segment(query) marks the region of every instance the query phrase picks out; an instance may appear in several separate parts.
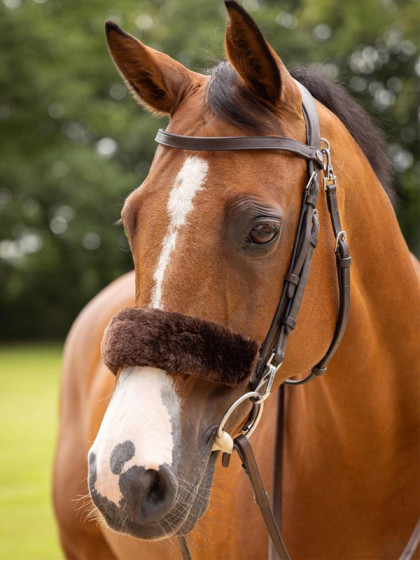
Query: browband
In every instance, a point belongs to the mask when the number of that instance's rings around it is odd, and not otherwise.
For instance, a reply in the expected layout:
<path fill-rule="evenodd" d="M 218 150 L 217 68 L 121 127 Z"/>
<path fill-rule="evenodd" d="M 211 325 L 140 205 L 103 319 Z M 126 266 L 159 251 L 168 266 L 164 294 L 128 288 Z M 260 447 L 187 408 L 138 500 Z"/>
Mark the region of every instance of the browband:
<path fill-rule="evenodd" d="M 324 159 L 321 150 L 309 145 L 300 142 L 296 140 L 280 137 L 274 137 L 270 136 L 264 137 L 259 136 L 255 137 L 241 137 L 237 136 L 233 137 L 229 136 L 223 137 L 202 137 L 179 135 L 160 129 L 155 138 L 156 142 L 165 146 L 175 148 L 193 151 L 227 151 L 250 150 L 280 150 L 292 152 L 309 160 L 315 161 L 322 168 Z"/>

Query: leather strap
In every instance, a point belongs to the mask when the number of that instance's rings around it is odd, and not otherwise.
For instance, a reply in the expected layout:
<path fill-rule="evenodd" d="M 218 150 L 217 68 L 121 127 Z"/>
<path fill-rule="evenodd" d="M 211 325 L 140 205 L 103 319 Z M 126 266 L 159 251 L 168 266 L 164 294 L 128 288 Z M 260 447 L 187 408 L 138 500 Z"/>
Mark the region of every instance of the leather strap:
<path fill-rule="evenodd" d="M 240 435 L 234 439 L 234 447 L 241 459 L 243 467 L 252 485 L 255 495 L 255 500 L 261 512 L 265 524 L 271 540 L 277 552 L 279 559 L 284 560 L 290 559 L 270 507 L 268 499 L 251 446 L 248 439 L 244 435 Z"/>
<path fill-rule="evenodd" d="M 412 559 L 420 542 L 420 519 L 419 519 L 414 529 L 404 550 L 399 559 L 402 560 L 408 560 Z"/>
<path fill-rule="evenodd" d="M 276 554 L 276 559 L 283 560 L 288 560 L 290 559 L 269 503 L 268 496 L 261 477 L 250 442 L 244 435 L 240 435 L 234 439 L 234 448 L 237 452 L 242 462 L 242 466 L 250 481 L 254 492 L 254 498 L 259 508 L 271 540 L 272 547 L 274 547 Z M 193 560 L 187 544 L 185 536 L 178 536 L 179 544 L 184 560 Z"/>
<path fill-rule="evenodd" d="M 264 487 L 251 445 L 245 435 L 240 435 L 234 439 L 234 448 L 238 453 L 242 462 L 242 466 L 248 477 L 254 491 L 254 498 L 260 510 L 270 537 L 269 553 L 269 559 L 288 560 L 290 558 L 284 543 L 277 522 L 280 526 L 281 516 L 282 481 L 283 463 L 284 414 L 284 385 L 279 387 L 279 397 L 276 444 L 275 451 L 273 498 L 273 509 L 270 508 L 267 493 Z M 419 519 L 399 559 L 408 560 L 412 559 L 420 542 L 420 519 Z M 178 536 L 180 547 L 184 560 L 191 561 L 192 557 L 185 536 Z"/>
<path fill-rule="evenodd" d="M 259 364 L 255 371 L 253 386 L 259 385 L 268 371 L 280 365 L 284 357 L 287 340 L 294 329 L 308 279 L 313 252 L 316 247 L 319 225 L 316 207 L 319 191 L 319 174 L 321 169 L 328 172 L 324 180 L 329 212 L 335 239 L 335 249 L 340 301 L 337 323 L 333 339 L 325 356 L 311 369 L 311 373 L 302 380 L 286 380 L 284 384 L 297 385 L 305 383 L 324 373 L 339 345 L 346 329 L 350 305 L 350 268 L 351 260 L 341 223 L 336 193 L 337 187 L 330 163 L 329 149 L 322 148 L 318 115 L 315 103 L 310 92 L 297 81 L 302 97 L 302 111 L 306 125 L 307 144 L 303 144 L 295 140 L 281 137 L 193 137 L 175 134 L 159 129 L 155 141 L 168 147 L 196 151 L 275 150 L 290 151 L 308 160 L 308 181 L 302 199 L 302 205 L 288 272 L 285 277 L 282 295 L 267 336 L 261 348 Z M 253 486 L 256 500 L 279 559 L 290 559 L 275 521 L 281 518 L 281 491 L 284 418 L 284 387 L 280 391 L 274 485 L 273 492 L 275 517 L 271 510 L 251 446 L 243 434 L 234 439 L 234 446 L 241 458 L 243 466 Z M 400 559 L 411 559 L 420 541 L 420 525 L 419 521 Z M 179 541 L 184 559 L 192 559 L 184 536 L 180 536 Z M 326 154 L 328 167 L 324 169 L 324 158 Z"/>
<path fill-rule="evenodd" d="M 316 246 L 319 227 L 316 207 L 319 191 L 319 171 L 312 161 L 308 161 L 309 181 L 305 189 L 293 250 L 280 301 L 268 333 L 260 353 L 260 359 L 253 382 L 256 386 L 266 375 L 268 361 L 275 366 L 281 364 L 284 358 L 288 338 L 296 326 L 298 315 L 309 276 L 313 252 Z M 339 308 L 335 332 L 331 343 L 326 354 L 311 370 L 310 374 L 301 380 L 288 379 L 284 383 L 290 385 L 300 385 L 308 382 L 326 372 L 328 364 L 334 355 L 341 341 L 347 326 L 350 307 L 350 268 L 351 260 L 348 247 L 344 239 L 336 194 L 337 185 L 332 172 L 329 150 L 323 149 L 327 157 L 328 168 L 324 183 L 332 227 L 336 241 L 336 261 L 339 290 Z M 306 122 L 307 140 L 308 144 L 321 148 L 321 140 L 317 110 L 312 96 L 302 85 L 297 82 L 302 94 L 302 110 Z"/>
<path fill-rule="evenodd" d="M 246 136 L 224 137 L 200 137 L 180 135 L 168 132 L 160 128 L 154 140 L 159 143 L 166 146 L 181 149 L 195 151 L 227 151 L 250 150 L 280 150 L 292 152 L 300 156 L 313 161 L 322 166 L 323 162 L 323 156 L 319 148 L 313 146 L 307 145 L 295 140 L 281 137 L 261 137 L 263 136 L 251 137 Z"/>
<path fill-rule="evenodd" d="M 283 479 L 283 454 L 284 446 L 285 396 L 285 387 L 283 383 L 278 390 L 278 396 L 277 419 L 275 437 L 273 465 L 273 469 L 272 484 L 273 488 L 272 497 L 272 503 L 273 515 L 281 532 L 282 524 L 282 501 Z M 269 555 L 269 559 L 278 560 L 279 558 L 275 549 L 270 540 Z"/>
<path fill-rule="evenodd" d="M 178 540 L 183 558 L 186 561 L 190 561 L 192 560 L 192 556 L 189 549 L 185 536 L 178 536 Z"/>
<path fill-rule="evenodd" d="M 280 365 L 284 358 L 288 338 L 295 327 L 309 275 L 313 252 L 316 246 L 319 229 L 318 217 L 316 208 L 319 190 L 319 177 L 320 169 L 312 161 L 308 161 L 308 168 L 309 181 L 303 193 L 301 210 L 298 222 L 293 250 L 280 301 L 275 314 L 267 336 L 262 346 L 260 354 L 260 361 L 257 367 L 255 378 L 255 384 L 265 377 L 267 362 L 274 356 L 274 365 Z M 304 86 L 296 82 L 301 91 L 302 99 L 302 110 L 306 125 L 307 143 L 316 147 L 321 151 L 321 140 L 318 115 L 315 103 L 311 95 Z M 314 377 L 310 375 L 298 383 L 305 383 Z M 290 282 L 289 278 L 293 278 L 293 282 Z M 297 382 L 291 379 L 291 383 Z"/>

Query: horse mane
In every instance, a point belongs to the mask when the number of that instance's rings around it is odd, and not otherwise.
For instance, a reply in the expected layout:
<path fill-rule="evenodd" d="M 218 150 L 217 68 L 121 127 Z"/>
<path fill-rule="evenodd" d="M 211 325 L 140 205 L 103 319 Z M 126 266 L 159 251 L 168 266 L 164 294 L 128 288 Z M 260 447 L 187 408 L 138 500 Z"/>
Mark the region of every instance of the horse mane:
<path fill-rule="evenodd" d="M 328 79 L 318 67 L 298 67 L 291 72 L 292 76 L 306 87 L 317 100 L 330 110 L 341 120 L 362 150 L 379 180 L 390 200 L 394 202 L 396 198 L 392 182 L 392 166 L 387 156 L 385 140 L 382 133 L 371 117 L 350 95 L 344 88 Z M 265 134 L 280 134 L 270 110 L 250 94 L 242 85 L 235 70 L 228 62 L 221 62 L 209 71 L 211 78 L 208 89 L 207 96 L 209 105 L 214 114 L 226 121 L 254 133 Z"/>

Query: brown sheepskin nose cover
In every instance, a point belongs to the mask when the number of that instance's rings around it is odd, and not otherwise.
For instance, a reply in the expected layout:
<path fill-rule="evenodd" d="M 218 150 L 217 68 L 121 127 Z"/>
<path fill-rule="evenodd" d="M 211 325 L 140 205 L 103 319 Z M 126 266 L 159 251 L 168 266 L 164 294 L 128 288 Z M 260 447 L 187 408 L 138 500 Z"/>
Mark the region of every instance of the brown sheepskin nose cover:
<path fill-rule="evenodd" d="M 136 307 L 123 309 L 113 317 L 105 331 L 102 343 L 102 356 L 107 367 L 115 374 L 120 366 L 150 366 L 160 368 L 171 373 L 182 373 L 233 386 L 243 384 L 249 380 L 255 366 L 259 346 L 257 342 L 245 336 L 236 333 L 218 324 L 196 318 L 159 310 L 147 310 Z"/>

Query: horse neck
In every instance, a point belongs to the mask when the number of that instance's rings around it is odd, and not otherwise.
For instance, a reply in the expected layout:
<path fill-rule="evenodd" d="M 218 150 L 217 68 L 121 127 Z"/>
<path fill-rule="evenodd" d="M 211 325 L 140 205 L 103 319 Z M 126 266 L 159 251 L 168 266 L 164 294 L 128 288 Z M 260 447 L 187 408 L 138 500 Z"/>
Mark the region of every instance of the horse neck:
<path fill-rule="evenodd" d="M 333 155 L 337 160 L 334 164 L 338 182 L 340 210 L 352 257 L 351 277 L 351 310 L 346 334 L 325 376 L 305 387 L 291 389 L 288 395 L 291 414 L 307 434 L 312 447 L 338 445 L 344 455 L 347 451 L 354 461 L 371 456 L 375 442 L 375 461 L 382 462 L 385 456 L 394 455 L 408 439 L 413 439 L 413 429 L 418 423 L 417 367 L 418 363 L 418 333 L 419 285 L 412 259 L 399 227 L 392 205 L 365 157 L 353 139 L 340 123 L 329 136 L 332 146 L 338 146 Z M 325 438 L 326 433 L 320 425 L 324 425 L 330 440 Z"/>

